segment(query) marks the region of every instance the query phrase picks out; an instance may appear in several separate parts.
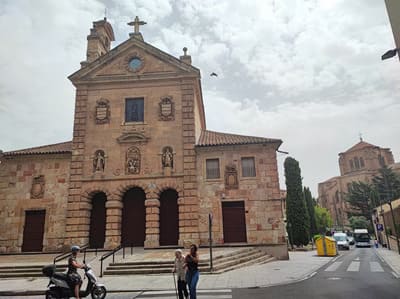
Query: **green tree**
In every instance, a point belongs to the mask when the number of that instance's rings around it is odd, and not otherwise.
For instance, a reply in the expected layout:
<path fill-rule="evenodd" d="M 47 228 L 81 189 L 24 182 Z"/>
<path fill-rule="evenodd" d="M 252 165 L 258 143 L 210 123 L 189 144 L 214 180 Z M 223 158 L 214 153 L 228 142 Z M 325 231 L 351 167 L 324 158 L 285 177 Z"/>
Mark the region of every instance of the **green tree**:
<path fill-rule="evenodd" d="M 284 165 L 286 182 L 287 197 L 286 200 L 288 231 L 290 243 L 299 246 L 308 244 L 310 238 L 309 237 L 310 223 L 303 192 L 301 173 L 298 161 L 293 158 L 289 157 L 285 159 Z"/>
<path fill-rule="evenodd" d="M 327 229 L 332 227 L 332 224 L 333 222 L 329 212 L 326 208 L 318 207 L 320 206 L 315 206 L 314 209 L 315 212 L 316 228 L 318 232 L 318 233 L 323 234 L 325 233 Z"/>
<path fill-rule="evenodd" d="M 372 180 L 376 190 L 378 196 L 381 201 L 387 202 L 391 201 L 400 197 L 400 176 L 394 172 L 392 169 L 385 166 L 379 170 L 378 175 L 374 176 Z"/>
<path fill-rule="evenodd" d="M 318 233 L 316 226 L 315 213 L 314 207 L 316 206 L 316 202 L 314 198 L 313 198 L 310 190 L 308 187 L 304 187 L 304 196 L 306 204 L 310 222 L 310 232 L 309 230 L 310 237 L 313 236 Z"/>
<path fill-rule="evenodd" d="M 350 184 L 349 188 L 348 193 L 345 194 L 345 199 L 352 207 L 352 212 L 349 212 L 349 217 L 354 216 L 363 216 L 367 219 L 370 218 L 374 208 L 377 206 L 377 198 L 375 189 L 373 185 L 368 183 L 360 182 L 355 182 L 355 181 Z"/>
<path fill-rule="evenodd" d="M 353 230 L 356 229 L 366 229 L 371 230 L 371 223 L 363 216 L 353 216 L 349 218 L 350 225 Z"/>

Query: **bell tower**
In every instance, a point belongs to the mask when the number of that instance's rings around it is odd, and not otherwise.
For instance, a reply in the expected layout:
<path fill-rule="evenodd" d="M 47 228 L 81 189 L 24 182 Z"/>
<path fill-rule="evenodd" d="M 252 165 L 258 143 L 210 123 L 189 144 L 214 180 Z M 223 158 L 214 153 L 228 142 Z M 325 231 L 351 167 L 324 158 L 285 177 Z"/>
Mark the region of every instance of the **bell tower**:
<path fill-rule="evenodd" d="M 86 61 L 81 62 L 81 66 L 83 67 L 95 60 L 106 53 L 110 51 L 111 46 L 111 42 L 115 40 L 114 33 L 111 24 L 105 19 L 93 22 L 93 28 L 90 29 L 90 33 L 87 37 L 87 55 Z"/>

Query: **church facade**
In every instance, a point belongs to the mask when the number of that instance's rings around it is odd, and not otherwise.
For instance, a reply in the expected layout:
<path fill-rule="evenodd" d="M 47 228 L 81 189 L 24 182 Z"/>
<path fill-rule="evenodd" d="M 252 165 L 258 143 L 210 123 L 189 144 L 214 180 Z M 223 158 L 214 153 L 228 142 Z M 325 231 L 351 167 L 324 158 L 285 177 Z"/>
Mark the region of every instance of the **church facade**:
<path fill-rule="evenodd" d="M 318 184 L 318 204 L 329 210 L 331 216 L 333 221 L 333 225 L 338 229 L 349 228 L 348 213 L 352 212 L 352 208 L 345 198 L 350 186 L 352 182 L 360 182 L 371 183 L 374 176 L 378 174 L 379 169 L 385 166 L 389 167 L 398 173 L 398 164 L 395 164 L 393 154 L 389 148 L 383 148 L 366 142 L 361 139 L 359 143 L 356 144 L 344 152 L 339 153 L 339 161 L 340 175 L 329 179 Z"/>
<path fill-rule="evenodd" d="M 278 176 L 276 152 L 283 141 L 276 139 L 228 134 L 207 130 L 206 126 L 199 70 L 192 65 L 186 47 L 182 56 L 176 58 L 145 42 L 138 28 L 142 23 L 137 18 L 131 24 L 136 28 L 127 40 L 111 50 L 110 44 L 114 39 L 113 29 L 106 19 L 94 22 L 88 37 L 87 56 L 80 69 L 69 77 L 76 89 L 73 141 L 8 152 L 1 154 L 0 175 L 0 217 L 5 225 L 0 226 L 0 252 L 56 251 L 70 244 L 88 244 L 94 248 L 113 248 L 119 245 L 152 248 L 167 246 L 184 246 L 189 243 L 208 245 L 210 220 L 211 219 L 214 244 L 247 244 L 262 245 L 278 258 L 288 257 Z"/>

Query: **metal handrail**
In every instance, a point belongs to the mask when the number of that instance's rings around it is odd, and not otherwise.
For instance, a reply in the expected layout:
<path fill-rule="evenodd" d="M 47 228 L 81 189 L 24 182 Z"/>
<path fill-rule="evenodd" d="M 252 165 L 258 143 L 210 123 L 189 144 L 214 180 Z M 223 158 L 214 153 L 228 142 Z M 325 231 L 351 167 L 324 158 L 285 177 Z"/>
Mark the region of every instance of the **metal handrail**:
<path fill-rule="evenodd" d="M 65 252 L 58 255 L 53 259 L 53 264 L 64 259 L 65 259 L 71 255 L 71 252 L 69 251 L 67 252 Z M 86 258 L 86 249 L 89 248 L 89 242 L 81 247 L 81 251 L 85 252 L 84 253 L 84 260 L 83 258 L 84 262 Z"/>
<path fill-rule="evenodd" d="M 115 253 L 124 248 L 122 245 L 120 245 L 115 248 L 101 256 L 100 261 L 101 262 L 100 269 L 100 277 L 102 277 L 103 273 L 103 261 L 112 255 L 112 261 L 114 264 L 115 260 Z M 124 249 L 123 251 L 125 251 Z"/>

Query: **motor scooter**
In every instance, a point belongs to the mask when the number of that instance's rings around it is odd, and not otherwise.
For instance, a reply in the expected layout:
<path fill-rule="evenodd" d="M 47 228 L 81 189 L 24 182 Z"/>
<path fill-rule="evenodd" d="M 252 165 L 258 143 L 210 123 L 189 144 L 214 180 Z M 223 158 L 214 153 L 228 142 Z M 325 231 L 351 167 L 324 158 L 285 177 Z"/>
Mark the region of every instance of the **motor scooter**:
<path fill-rule="evenodd" d="M 50 281 L 49 280 L 48 288 L 45 293 L 46 299 L 67 299 L 74 296 L 74 291 L 73 286 L 70 284 L 67 273 L 56 273 L 56 265 L 49 265 L 44 267 L 43 267 L 42 271 L 45 276 L 49 277 Z M 99 283 L 97 278 L 90 266 L 86 264 L 84 268 L 85 276 L 88 280 L 87 286 L 85 290 L 80 290 L 80 297 L 82 298 L 86 297 L 90 294 L 93 299 L 105 299 L 107 292 L 104 284 Z"/>

